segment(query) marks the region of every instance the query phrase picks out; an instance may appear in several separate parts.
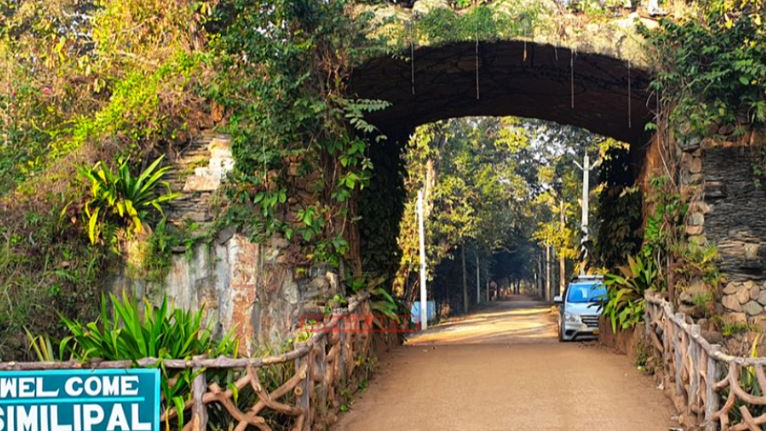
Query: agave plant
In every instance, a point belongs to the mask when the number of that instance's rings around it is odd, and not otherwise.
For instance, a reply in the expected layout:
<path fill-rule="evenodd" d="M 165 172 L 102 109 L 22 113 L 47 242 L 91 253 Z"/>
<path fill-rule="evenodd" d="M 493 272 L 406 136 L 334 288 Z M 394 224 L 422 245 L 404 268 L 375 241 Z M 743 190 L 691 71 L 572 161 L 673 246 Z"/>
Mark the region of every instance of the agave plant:
<path fill-rule="evenodd" d="M 171 192 L 169 184 L 163 179 L 170 167 L 159 167 L 164 156 L 160 156 L 136 177 L 130 172 L 129 159 L 119 159 L 116 172 L 100 160 L 91 168 L 83 167 L 79 169 L 80 177 L 90 185 L 91 197 L 85 205 L 85 212 L 88 218 L 88 235 L 91 243 L 95 244 L 100 238 L 105 222 L 109 220 L 115 221 L 127 229 L 128 234 L 144 232 L 144 225 L 149 211 L 155 210 L 163 214 L 162 204 L 177 198 L 179 194 Z"/>

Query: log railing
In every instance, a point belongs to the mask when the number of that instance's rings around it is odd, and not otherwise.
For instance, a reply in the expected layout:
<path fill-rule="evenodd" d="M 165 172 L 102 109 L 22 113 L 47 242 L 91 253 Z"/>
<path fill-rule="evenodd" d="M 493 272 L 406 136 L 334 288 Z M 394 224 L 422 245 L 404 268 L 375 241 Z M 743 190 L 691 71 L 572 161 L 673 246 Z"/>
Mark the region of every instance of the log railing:
<path fill-rule="evenodd" d="M 358 368 L 369 358 L 371 341 L 371 312 L 368 294 L 363 293 L 349 299 L 348 307 L 335 310 L 312 328 L 311 335 L 305 342 L 295 343 L 293 350 L 280 355 L 259 358 L 199 357 L 190 360 L 170 359 L 161 360 L 165 368 L 178 370 L 192 369 L 191 395 L 185 405 L 182 414 L 186 419 L 181 431 L 202 431 L 214 428 L 230 429 L 241 431 L 252 428 L 264 431 L 277 428 L 298 431 L 327 428 L 334 420 L 348 388 L 353 388 L 358 377 Z M 146 358 L 136 361 L 58 362 L 0 363 L 0 370 L 30 370 L 151 367 L 159 365 L 157 358 Z M 289 367 L 291 375 L 275 388 L 267 388 L 259 375 L 269 367 Z M 208 378 L 210 374 L 224 370 L 233 376 L 231 383 L 222 387 L 219 381 Z M 179 412 L 173 407 L 162 412 L 162 424 L 178 423 Z M 221 423 L 213 423 L 213 415 Z"/>
<path fill-rule="evenodd" d="M 726 431 L 761 430 L 766 421 L 766 399 L 761 388 L 766 388 L 766 358 L 749 358 L 732 356 L 722 352 L 719 345 L 710 343 L 702 337 L 699 325 L 690 323 L 683 313 L 676 313 L 669 302 L 655 294 L 647 293 L 645 318 L 647 334 L 652 344 L 662 360 L 662 368 L 665 388 L 669 390 L 676 405 L 690 425 L 698 425 L 707 431 L 718 430 Z"/>

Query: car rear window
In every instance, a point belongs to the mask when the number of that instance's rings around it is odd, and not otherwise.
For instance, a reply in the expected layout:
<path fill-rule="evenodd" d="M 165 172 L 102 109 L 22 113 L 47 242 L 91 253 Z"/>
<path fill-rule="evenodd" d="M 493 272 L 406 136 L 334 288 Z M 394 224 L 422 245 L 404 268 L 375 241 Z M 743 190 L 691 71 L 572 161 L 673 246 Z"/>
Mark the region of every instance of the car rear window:
<path fill-rule="evenodd" d="M 571 303 L 585 303 L 596 302 L 602 299 L 607 293 L 605 286 L 601 283 L 595 283 L 581 284 L 571 284 L 568 289 L 567 296 L 567 301 Z"/>

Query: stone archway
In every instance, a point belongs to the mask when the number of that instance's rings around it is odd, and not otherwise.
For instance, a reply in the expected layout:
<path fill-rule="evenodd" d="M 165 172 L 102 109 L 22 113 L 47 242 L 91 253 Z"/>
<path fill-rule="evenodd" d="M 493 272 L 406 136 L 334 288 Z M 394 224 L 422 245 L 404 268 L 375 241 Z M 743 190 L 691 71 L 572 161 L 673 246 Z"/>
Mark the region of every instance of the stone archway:
<path fill-rule="evenodd" d="M 442 119 L 465 116 L 515 116 L 541 119 L 582 127 L 593 132 L 633 144 L 645 144 L 650 136 L 644 129 L 644 124 L 652 119 L 648 98 L 649 71 L 631 68 L 626 60 L 598 54 L 578 53 L 551 45 L 520 41 L 480 42 L 478 49 L 478 84 L 479 96 L 477 100 L 477 51 L 475 42 L 461 42 L 438 47 L 421 48 L 414 52 L 414 64 L 407 59 L 384 56 L 371 59 L 353 71 L 350 84 L 351 92 L 360 98 L 383 99 L 393 104 L 390 108 L 370 116 L 370 120 L 391 136 L 405 136 L 418 125 Z"/>

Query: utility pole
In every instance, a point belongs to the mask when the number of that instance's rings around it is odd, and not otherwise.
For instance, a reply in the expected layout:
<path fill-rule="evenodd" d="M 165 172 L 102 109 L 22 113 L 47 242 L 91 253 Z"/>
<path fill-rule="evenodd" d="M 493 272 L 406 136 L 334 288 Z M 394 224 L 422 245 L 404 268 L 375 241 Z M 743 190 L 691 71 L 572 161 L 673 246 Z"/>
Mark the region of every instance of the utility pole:
<path fill-rule="evenodd" d="M 584 256 L 583 261 L 580 267 L 580 275 L 586 275 L 587 250 L 586 245 L 589 240 L 589 204 L 590 182 L 589 178 L 590 170 L 596 167 L 600 162 L 600 160 L 591 166 L 588 154 L 586 150 L 583 159 L 583 164 L 581 167 L 576 161 L 575 164 L 583 171 L 582 190 L 581 221 L 580 227 L 582 236 L 581 243 L 581 256 Z"/>
<path fill-rule="evenodd" d="M 426 277 L 426 272 L 427 268 L 426 263 L 425 238 L 424 221 L 424 194 L 422 189 L 418 193 L 417 209 L 418 215 L 419 245 L 420 261 L 420 319 L 421 329 L 423 330 L 427 329 L 427 300 Z"/>
<path fill-rule="evenodd" d="M 480 297 L 480 261 L 478 245 L 477 243 L 476 252 L 476 303 L 478 304 L 481 302 Z"/>

